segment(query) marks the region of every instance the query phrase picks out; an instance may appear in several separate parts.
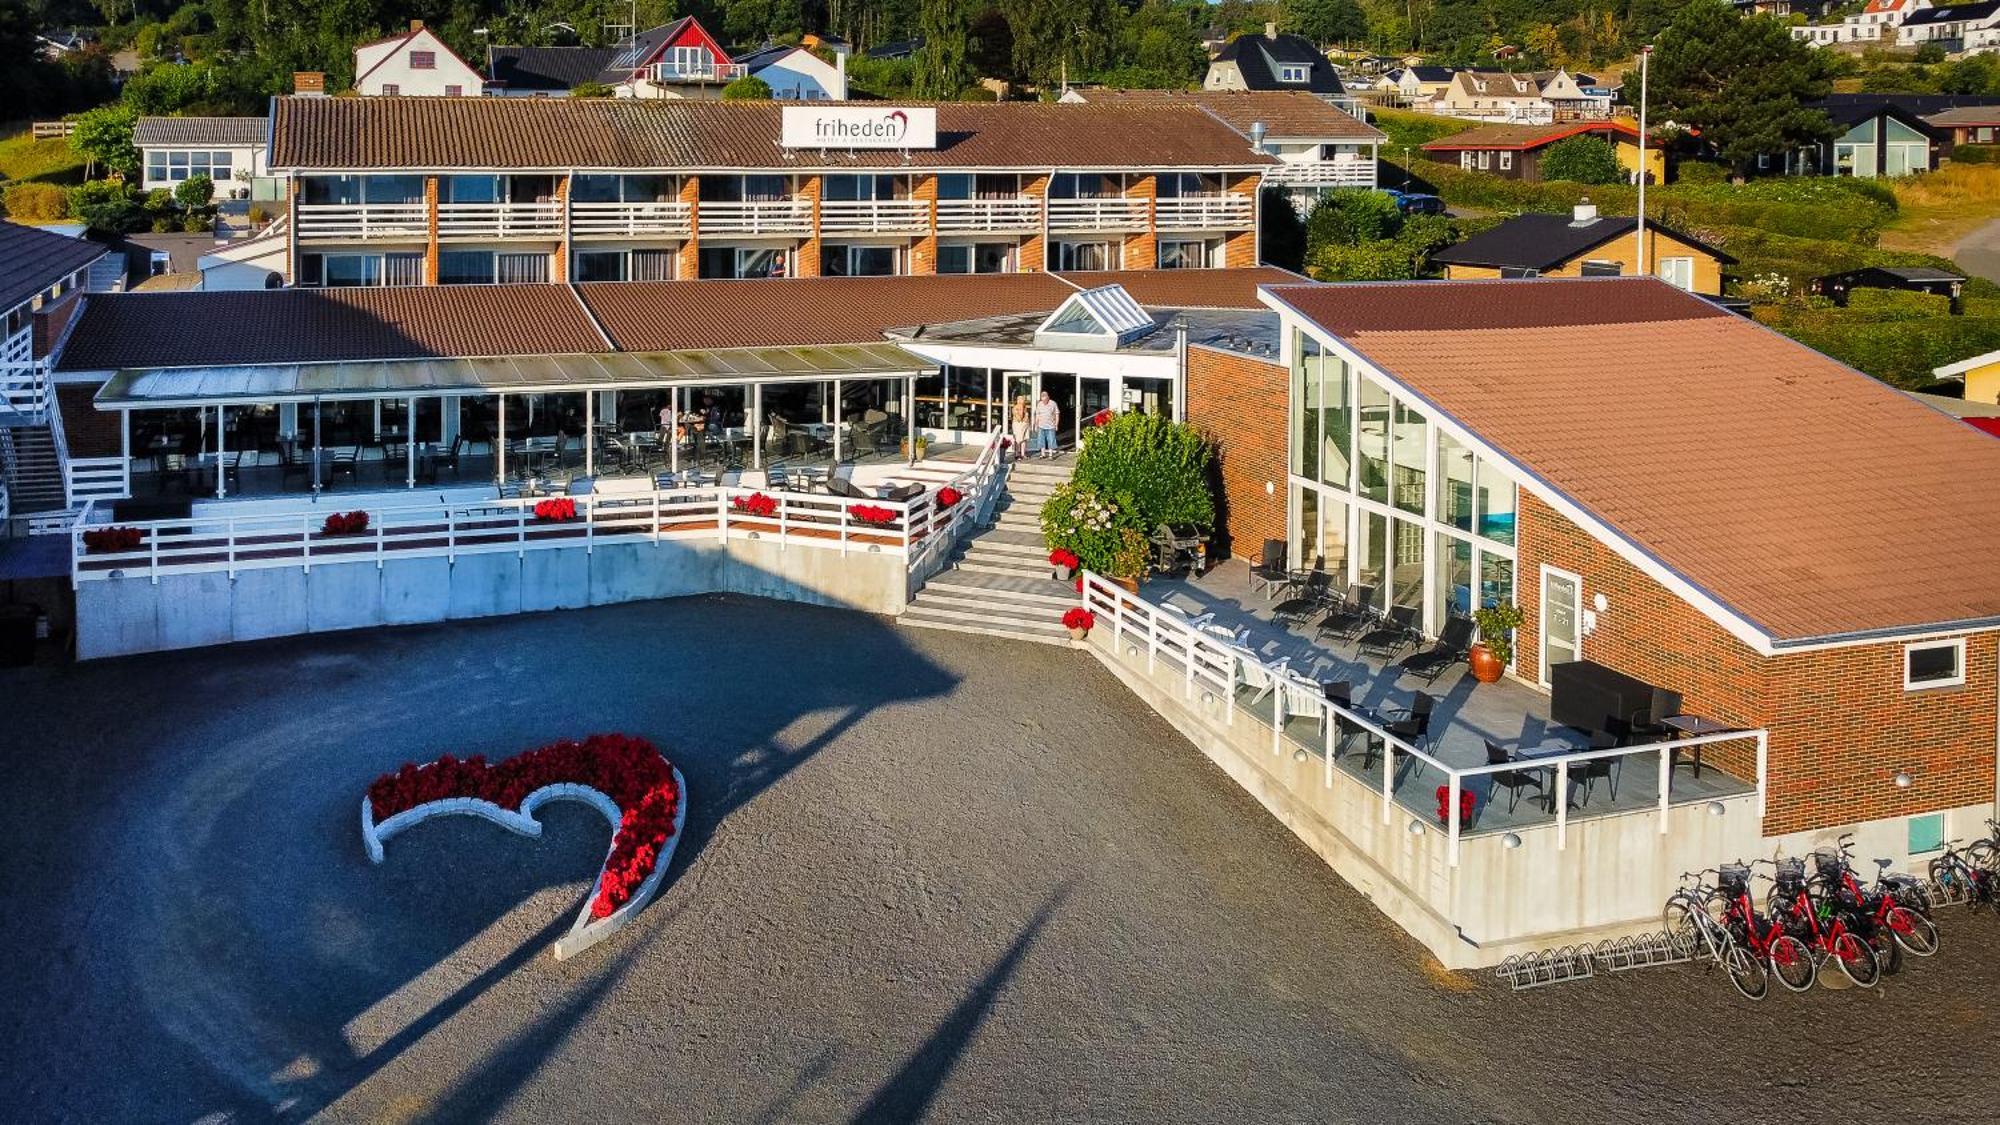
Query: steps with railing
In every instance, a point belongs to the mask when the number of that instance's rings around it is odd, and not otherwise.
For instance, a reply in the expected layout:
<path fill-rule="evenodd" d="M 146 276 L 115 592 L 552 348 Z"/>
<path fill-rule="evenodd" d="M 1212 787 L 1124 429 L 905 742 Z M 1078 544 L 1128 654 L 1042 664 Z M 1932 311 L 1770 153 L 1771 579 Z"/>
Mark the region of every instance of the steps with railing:
<path fill-rule="evenodd" d="M 958 543 L 945 569 L 930 578 L 911 600 L 898 621 L 911 626 L 1067 646 L 1070 637 L 1059 622 L 1063 611 L 1077 602 L 1073 587 L 1052 578 L 1039 519 L 1040 507 L 1056 486 L 1069 479 L 1073 458 L 1056 461 L 1015 461 L 1007 467 L 1006 482 L 987 525 Z"/>

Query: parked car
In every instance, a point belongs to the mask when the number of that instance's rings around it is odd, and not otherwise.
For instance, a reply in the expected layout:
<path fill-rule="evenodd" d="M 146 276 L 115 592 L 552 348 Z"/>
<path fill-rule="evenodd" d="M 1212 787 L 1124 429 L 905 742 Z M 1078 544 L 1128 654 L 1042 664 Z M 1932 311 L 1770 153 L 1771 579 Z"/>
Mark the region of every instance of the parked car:
<path fill-rule="evenodd" d="M 1403 214 L 1437 215 L 1446 213 L 1445 203 L 1436 195 L 1421 193 L 1412 193 L 1394 189 L 1383 189 L 1391 198 Z"/>

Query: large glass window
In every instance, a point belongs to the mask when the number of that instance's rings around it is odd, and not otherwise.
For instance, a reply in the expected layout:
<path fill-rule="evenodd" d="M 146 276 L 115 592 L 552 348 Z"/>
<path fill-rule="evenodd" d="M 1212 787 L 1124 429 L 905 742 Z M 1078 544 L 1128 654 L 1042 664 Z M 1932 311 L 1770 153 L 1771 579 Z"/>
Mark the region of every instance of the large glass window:
<path fill-rule="evenodd" d="M 1290 552 L 1291 565 L 1296 568 L 1308 567 L 1316 556 L 1320 556 L 1319 545 L 1320 496 L 1316 490 L 1295 485 L 1294 522 Z"/>
<path fill-rule="evenodd" d="M 825 178 L 823 190 L 825 199 L 833 201 L 876 201 L 896 199 L 908 193 L 899 193 L 897 177 L 886 175 L 830 175 Z"/>
<path fill-rule="evenodd" d="M 196 176 L 206 176 L 218 183 L 232 179 L 234 174 L 232 154 L 225 150 L 177 150 L 153 149 L 146 152 L 146 180 L 180 182 Z"/>
<path fill-rule="evenodd" d="M 971 243 L 943 244 L 939 246 L 938 273 L 1011 273 L 1014 248 L 1011 243 Z"/>
<path fill-rule="evenodd" d="M 1436 518 L 1440 523 L 1467 532 L 1473 531 L 1474 513 L 1474 468 L 1472 451 L 1447 433 L 1440 432 L 1439 439 L 1438 491 Z"/>
<path fill-rule="evenodd" d="M 1482 458 L 1478 463 L 1479 498 L 1478 526 L 1479 534 L 1496 542 L 1510 544 L 1515 543 L 1516 485 L 1496 465 Z"/>
<path fill-rule="evenodd" d="M 625 253 L 620 251 L 588 251 L 577 253 L 577 280 L 581 282 L 627 281 Z"/>
<path fill-rule="evenodd" d="M 1357 581 L 1374 589 L 1370 604 L 1378 609 L 1386 607 L 1390 583 L 1389 578 L 1388 517 L 1378 512 L 1364 511 L 1359 522 L 1360 551 Z"/>
<path fill-rule="evenodd" d="M 501 176 L 493 175 L 454 175 L 440 178 L 439 195 L 440 203 L 496 203 L 502 200 Z"/>
<path fill-rule="evenodd" d="M 1490 607 L 1514 600 L 1513 582 L 1514 560 L 1483 550 L 1480 554 L 1481 568 L 1481 580 L 1480 597 L 1482 607 Z"/>
<path fill-rule="evenodd" d="M 1470 542 L 1440 533 L 1435 537 L 1435 586 L 1431 594 L 1435 616 L 1441 627 L 1443 622 L 1452 616 L 1468 616 L 1472 610 L 1473 548 Z"/>
<path fill-rule="evenodd" d="M 371 175 L 363 178 L 362 186 L 363 202 L 374 204 L 419 203 L 424 201 L 424 177 L 412 175 Z"/>
<path fill-rule="evenodd" d="M 1393 501 L 1395 506 L 1405 511 L 1422 515 L 1425 505 L 1425 466 L 1428 458 L 1427 443 L 1427 422 L 1422 414 L 1399 400 L 1394 406 L 1392 454 L 1394 484 Z"/>
<path fill-rule="evenodd" d="M 822 254 L 822 272 L 828 276 L 889 276 L 896 274 L 897 256 L 895 248 L 884 246 L 864 246 L 831 244 L 824 247 Z"/>
<path fill-rule="evenodd" d="M 1326 351 L 1318 359 L 1319 402 L 1321 415 L 1319 468 L 1321 481 L 1342 490 L 1347 489 L 1351 460 L 1353 411 L 1349 401 L 1351 370 L 1343 359 Z"/>
<path fill-rule="evenodd" d="M 1424 532 L 1421 523 L 1398 518 L 1392 521 L 1391 605 L 1421 609 L 1425 584 L 1424 556 Z"/>
<path fill-rule="evenodd" d="M 1112 244 L 1105 242 L 1055 242 L 1054 247 L 1054 261 L 1052 268 L 1061 271 L 1098 271 L 1118 268 L 1116 254 Z"/>
<path fill-rule="evenodd" d="M 1294 411 L 1293 472 L 1302 477 L 1318 480 L 1319 472 L 1321 401 L 1322 388 L 1318 373 L 1322 351 L 1317 341 L 1302 334 L 1298 338 L 1297 358 L 1295 362 L 1293 401 L 1298 405 Z"/>
<path fill-rule="evenodd" d="M 1387 389 L 1373 379 L 1363 378 L 1360 384 L 1358 422 L 1359 494 L 1366 499 L 1386 503 L 1388 499 L 1389 471 L 1389 434 L 1391 423 L 1391 398 Z"/>
<path fill-rule="evenodd" d="M 495 253 L 489 250 L 448 250 L 440 253 L 439 280 L 441 284 L 457 284 L 490 283 L 495 280 Z"/>
<path fill-rule="evenodd" d="M 324 284 L 330 287 L 372 286 L 381 284 L 382 258 L 378 255 L 350 255 L 330 254 L 324 256 Z"/>

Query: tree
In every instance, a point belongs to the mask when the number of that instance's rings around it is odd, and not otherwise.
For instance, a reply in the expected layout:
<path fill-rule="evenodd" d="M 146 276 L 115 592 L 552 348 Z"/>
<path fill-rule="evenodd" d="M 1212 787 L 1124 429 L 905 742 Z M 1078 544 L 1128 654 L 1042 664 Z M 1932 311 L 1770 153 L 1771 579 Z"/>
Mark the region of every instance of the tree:
<path fill-rule="evenodd" d="M 925 42 L 916 57 L 915 93 L 920 98 L 938 100 L 954 98 L 972 82 L 974 76 L 970 63 L 970 18 L 965 0 L 921 0 L 918 29 Z"/>
<path fill-rule="evenodd" d="M 724 86 L 720 94 L 720 100 L 771 100 L 773 96 L 772 88 L 764 80 L 753 75 L 745 75 L 734 80 Z"/>
<path fill-rule="evenodd" d="M 1285 28 L 1322 45 L 1337 43 L 1345 44 L 1366 40 L 1370 21 L 1357 0 L 1284 0 L 1281 23 Z"/>
<path fill-rule="evenodd" d="M 1126 15 L 1119 26 L 1116 54 L 1122 71 L 1128 70 L 1157 78 L 1131 84 L 1167 88 L 1188 86 L 1198 82 L 1206 70 L 1208 59 L 1199 33 L 1190 17 L 1190 9 L 1162 0 L 1147 0 Z"/>
<path fill-rule="evenodd" d="M 1403 216 L 1393 200 L 1386 193 L 1364 189 L 1340 189 L 1327 193 L 1312 210 L 1306 224 L 1309 254 L 1321 247 L 1334 245 L 1356 246 L 1393 237 L 1403 226 Z"/>
<path fill-rule="evenodd" d="M 1789 151 L 1824 141 L 1835 132 L 1825 113 L 1802 104 L 1830 92 L 1828 55 L 1792 39 L 1785 25 L 1768 16 L 1738 16 L 1727 0 L 1692 0 L 1676 17 L 1653 56 L 1651 81 L 1654 119 L 1670 119 L 1695 130 L 1740 177 L 1759 156 Z"/>
<path fill-rule="evenodd" d="M 1553 24 L 1539 23 L 1528 28 L 1523 37 L 1523 46 L 1527 53 L 1544 62 L 1555 62 L 1563 56 L 1562 38 L 1559 31 Z"/>
<path fill-rule="evenodd" d="M 1114 0 L 1004 0 L 1003 4 L 1014 39 L 1014 62 L 1016 71 L 1049 95 L 1058 88 L 1065 74 L 1074 79 L 1095 71 L 1108 60 L 1111 35 L 1117 23 Z"/>
<path fill-rule="evenodd" d="M 1262 192 L 1259 258 L 1263 263 L 1295 271 L 1302 271 L 1306 250 L 1306 231 L 1288 192 L 1283 189 L 1266 187 Z"/>
<path fill-rule="evenodd" d="M 1627 178 L 1612 144 L 1600 137 L 1581 135 L 1564 139 L 1550 146 L 1541 158 L 1540 168 L 1543 179 L 1572 181 L 1587 184 L 1611 184 L 1624 182 Z"/>
<path fill-rule="evenodd" d="M 137 177 L 140 165 L 140 155 L 133 143 L 133 133 L 139 113 L 130 105 L 116 104 L 74 115 L 75 128 L 69 139 L 72 149 L 87 160 L 128 178 Z"/>

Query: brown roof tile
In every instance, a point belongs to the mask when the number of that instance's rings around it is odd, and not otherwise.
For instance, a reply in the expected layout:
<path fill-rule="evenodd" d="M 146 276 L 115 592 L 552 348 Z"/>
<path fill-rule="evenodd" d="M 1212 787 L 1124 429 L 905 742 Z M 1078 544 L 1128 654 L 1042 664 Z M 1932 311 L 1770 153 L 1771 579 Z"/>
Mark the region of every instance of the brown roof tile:
<path fill-rule="evenodd" d="M 270 162 L 273 169 L 353 169 L 544 168 L 549 169 L 1040 168 L 1259 167 L 1275 161 L 1250 151 L 1242 135 L 1193 106 L 1134 106 L 1019 103 L 939 103 L 937 150 L 826 152 L 780 149 L 781 104 L 768 102 L 710 102 L 670 99 L 480 98 L 285 98 L 276 99 Z"/>
<path fill-rule="evenodd" d="M 2000 442 L 1795 342 L 1651 279 L 1547 280 L 1280 288 L 1272 292 L 1668 568 L 1781 643 L 2000 618 Z"/>
<path fill-rule="evenodd" d="M 1574 135 L 1616 132 L 1628 138 L 1637 138 L 1639 130 L 1634 126 L 1617 118 L 1596 121 L 1533 125 L 1500 124 L 1481 126 L 1425 143 L 1422 147 L 1428 151 L 1454 151 L 1464 149 L 1524 149 L 1537 148 Z"/>
<path fill-rule="evenodd" d="M 1194 105 L 1214 115 L 1247 137 L 1256 123 L 1262 122 L 1271 138 L 1330 138 L 1360 141 L 1381 141 L 1386 135 L 1312 93 L 1299 91 L 1180 91 L 1106 89 L 1081 91 L 1079 95 L 1086 104 L 1150 106 L 1169 105 Z"/>
<path fill-rule="evenodd" d="M 567 286 L 539 284 L 154 293 L 92 295 L 58 362 L 67 371 L 130 368 L 583 353 L 611 350 Z"/>

